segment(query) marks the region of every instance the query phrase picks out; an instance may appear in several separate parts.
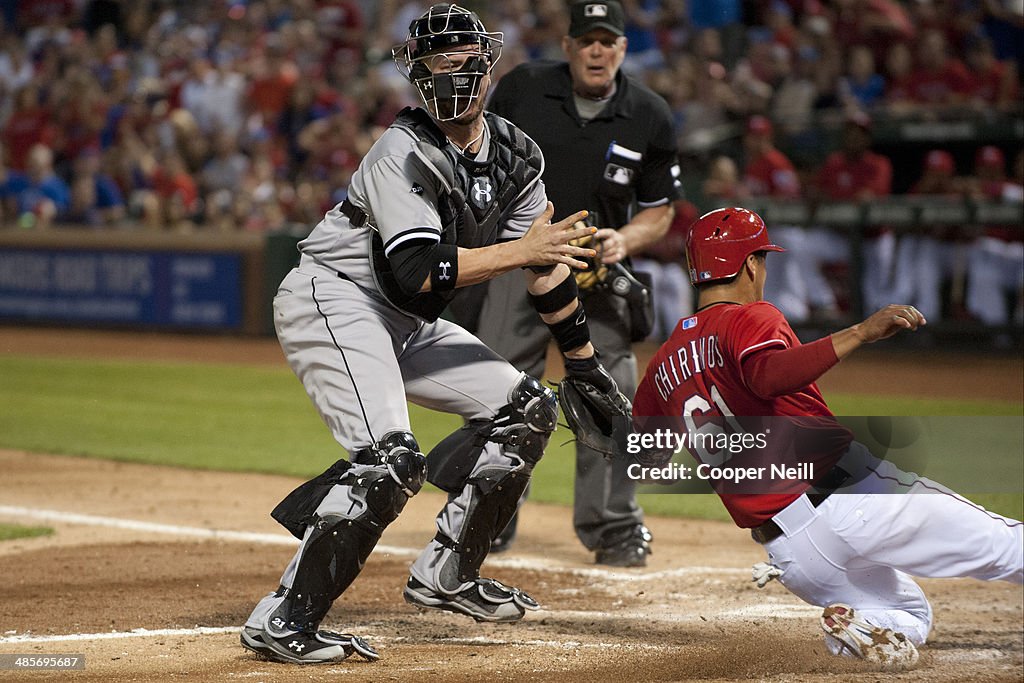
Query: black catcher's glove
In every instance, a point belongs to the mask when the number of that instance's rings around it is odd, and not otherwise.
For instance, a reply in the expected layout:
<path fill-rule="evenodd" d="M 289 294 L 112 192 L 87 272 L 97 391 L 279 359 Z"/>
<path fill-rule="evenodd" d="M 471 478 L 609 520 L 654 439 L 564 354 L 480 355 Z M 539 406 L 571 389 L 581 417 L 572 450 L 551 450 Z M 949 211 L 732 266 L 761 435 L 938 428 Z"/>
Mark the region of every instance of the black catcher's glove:
<path fill-rule="evenodd" d="M 594 356 L 587 359 L 565 359 L 566 375 L 559 384 L 559 401 L 569 427 L 580 443 L 609 457 L 617 454 L 619 450 L 613 437 L 613 418 L 630 418 L 632 411 L 631 403 L 619 390 L 614 380 Z"/>

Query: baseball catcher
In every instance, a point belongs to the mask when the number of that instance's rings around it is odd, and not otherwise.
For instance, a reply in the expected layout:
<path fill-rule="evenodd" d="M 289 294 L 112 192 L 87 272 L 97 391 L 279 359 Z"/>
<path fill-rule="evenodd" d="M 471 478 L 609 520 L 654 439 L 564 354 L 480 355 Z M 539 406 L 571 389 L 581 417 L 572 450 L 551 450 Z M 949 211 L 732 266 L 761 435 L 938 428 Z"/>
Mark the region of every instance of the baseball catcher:
<path fill-rule="evenodd" d="M 572 373 L 588 381 L 610 410 L 628 414 L 628 404 L 598 364 L 570 268 L 594 250 L 569 243 L 596 230 L 572 227 L 587 214 L 581 210 L 552 225 L 552 207 L 539 180 L 545 160 L 535 142 L 502 118 L 483 113 L 483 103 L 501 47 L 501 34 L 488 32 L 474 13 L 452 4 L 436 4 L 411 23 L 407 40 L 393 50 L 396 63 L 420 95 L 424 108 L 403 110 L 363 159 L 353 175 L 347 199 L 330 210 L 300 246 L 300 263 L 283 280 L 274 301 L 276 333 L 289 363 L 336 440 L 352 455 L 287 495 L 272 515 L 302 542 L 276 588 L 258 602 L 241 632 L 242 646 L 272 661 L 300 664 L 334 663 L 354 654 L 373 660 L 379 654 L 362 638 L 319 628 L 335 600 L 352 585 L 384 531 L 427 480 L 449 494 L 436 520 L 436 532 L 410 568 L 403 596 L 413 606 L 465 614 L 479 621 L 514 622 L 539 605 L 527 592 L 479 574 L 494 537 L 508 523 L 557 422 L 557 398 L 549 388 L 509 364 L 467 331 L 439 316 L 460 289 L 514 270 L 523 270 L 536 310 L 551 329 Z M 462 416 L 467 423 L 424 455 L 411 429 L 406 400 Z"/>

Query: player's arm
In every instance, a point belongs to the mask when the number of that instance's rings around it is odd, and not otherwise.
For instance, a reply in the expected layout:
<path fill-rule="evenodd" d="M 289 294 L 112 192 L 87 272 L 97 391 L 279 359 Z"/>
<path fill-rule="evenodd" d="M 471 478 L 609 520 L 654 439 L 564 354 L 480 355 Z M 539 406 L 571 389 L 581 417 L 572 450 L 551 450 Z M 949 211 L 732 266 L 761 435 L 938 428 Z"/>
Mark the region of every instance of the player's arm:
<path fill-rule="evenodd" d="M 549 223 L 554 210 L 549 201 L 543 212 L 536 218 L 522 238 L 477 248 L 458 247 L 427 238 L 410 240 L 387 254 L 392 269 L 402 289 L 409 293 L 447 290 L 481 283 L 513 270 L 529 266 L 544 267 L 560 265 L 569 273 L 569 267 L 585 268 L 587 264 L 576 257 L 592 257 L 596 253 L 591 249 L 569 245 L 570 241 L 594 234 L 595 228 L 583 226 L 572 227 L 587 215 L 583 210 L 555 223 Z"/>
<path fill-rule="evenodd" d="M 609 265 L 620 261 L 632 254 L 641 252 L 649 246 L 661 240 L 667 233 L 675 214 L 675 209 L 671 202 L 667 200 L 665 204 L 643 209 L 636 214 L 631 221 L 617 230 L 609 228 L 601 228 L 594 237 L 602 242 L 602 262 Z"/>
<path fill-rule="evenodd" d="M 927 323 L 926 319 L 914 306 L 903 304 L 890 304 L 875 313 L 862 322 L 830 335 L 837 358 L 842 359 L 861 346 L 888 338 L 903 330 L 915 331 Z"/>
<path fill-rule="evenodd" d="M 594 348 L 590 342 L 589 329 L 581 302 L 579 301 L 576 280 L 570 268 L 564 264 L 559 264 L 550 269 L 536 268 L 524 270 L 530 300 L 543 322 L 547 325 L 565 359 L 588 359 L 594 357 Z"/>
<path fill-rule="evenodd" d="M 863 345 L 887 338 L 902 330 L 915 330 L 926 323 L 925 319 L 913 306 L 893 304 L 885 307 L 862 322 L 811 343 L 790 348 L 769 347 L 741 357 L 741 363 L 744 380 L 752 392 L 763 398 L 773 398 L 800 390 L 814 382 L 841 360 Z"/>

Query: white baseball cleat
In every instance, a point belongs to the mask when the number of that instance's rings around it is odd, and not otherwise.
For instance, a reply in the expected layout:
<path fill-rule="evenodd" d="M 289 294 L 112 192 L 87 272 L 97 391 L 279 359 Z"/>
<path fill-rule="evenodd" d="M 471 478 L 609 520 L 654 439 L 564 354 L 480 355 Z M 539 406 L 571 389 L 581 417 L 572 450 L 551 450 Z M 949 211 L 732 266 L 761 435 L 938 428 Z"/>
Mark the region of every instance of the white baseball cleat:
<path fill-rule="evenodd" d="M 821 619 L 821 625 L 828 637 L 834 638 L 840 645 L 840 653 L 860 658 L 879 665 L 885 670 L 896 671 L 910 669 L 918 662 L 919 654 L 913 643 L 902 633 L 875 626 L 857 617 L 855 610 L 849 605 L 838 603 L 825 607 Z"/>

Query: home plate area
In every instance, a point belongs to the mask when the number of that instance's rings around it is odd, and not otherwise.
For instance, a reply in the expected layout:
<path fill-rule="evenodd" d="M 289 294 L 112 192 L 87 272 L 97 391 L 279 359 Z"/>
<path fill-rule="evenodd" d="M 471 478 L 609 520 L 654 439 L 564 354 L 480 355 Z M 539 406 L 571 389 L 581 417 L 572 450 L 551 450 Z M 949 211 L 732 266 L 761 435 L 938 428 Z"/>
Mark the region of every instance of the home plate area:
<path fill-rule="evenodd" d="M 296 481 L 285 477 L 196 471 L 1 451 L 0 467 L 10 478 L 0 494 L 0 520 L 54 527 L 55 535 L 0 543 L 0 573 L 5 579 L 0 639 L 0 655 L 85 655 L 84 671 L 0 671 L 0 680 L 160 681 L 173 679 L 271 681 L 328 680 L 344 674 L 361 681 L 541 681 L 620 681 L 751 680 L 815 681 L 838 674 L 852 681 L 876 681 L 880 673 L 863 662 L 828 655 L 818 625 L 820 610 L 800 602 L 774 581 L 759 591 L 750 580 L 750 565 L 765 558 L 746 533 L 726 523 L 657 518 L 647 520 L 656 538 L 648 568 L 633 570 L 598 568 L 573 536 L 569 509 L 533 504 L 525 506 L 516 548 L 486 561 L 483 574 L 527 590 L 543 607 L 516 624 L 480 624 L 459 615 L 415 610 L 401 599 L 410 560 L 433 534 L 432 521 L 442 495 L 426 491 L 412 500 L 399 521 L 389 529 L 358 579 L 335 605 L 323 626 L 364 636 L 381 654 L 381 661 L 370 663 L 353 657 L 339 664 L 305 667 L 265 662 L 238 645 L 238 630 L 258 597 L 273 589 L 296 544 L 264 514 Z M 899 677 L 912 681 L 1020 681 L 1024 675 L 1022 587 L 965 580 L 924 580 L 923 585 L 935 608 L 935 629 L 916 669 Z"/>

